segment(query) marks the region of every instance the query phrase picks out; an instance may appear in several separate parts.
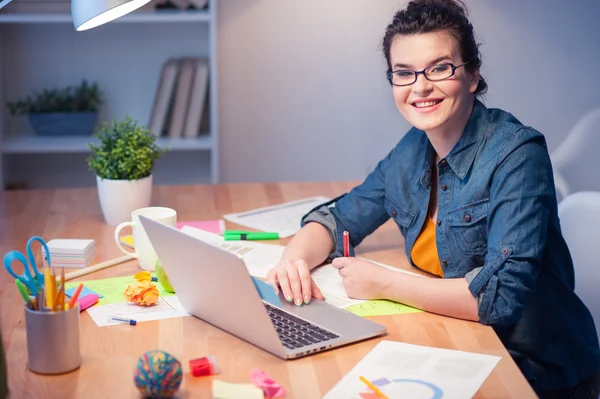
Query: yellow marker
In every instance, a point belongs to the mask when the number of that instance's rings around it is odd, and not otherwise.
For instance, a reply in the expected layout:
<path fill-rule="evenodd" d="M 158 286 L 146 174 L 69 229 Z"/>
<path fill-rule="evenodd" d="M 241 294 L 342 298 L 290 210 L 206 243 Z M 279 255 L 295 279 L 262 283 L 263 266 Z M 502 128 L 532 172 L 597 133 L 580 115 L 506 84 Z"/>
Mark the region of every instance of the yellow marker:
<path fill-rule="evenodd" d="M 362 376 L 360 376 L 360 380 L 364 382 L 371 390 L 373 390 L 376 395 L 382 399 L 390 399 L 374 385 L 364 377 Z"/>

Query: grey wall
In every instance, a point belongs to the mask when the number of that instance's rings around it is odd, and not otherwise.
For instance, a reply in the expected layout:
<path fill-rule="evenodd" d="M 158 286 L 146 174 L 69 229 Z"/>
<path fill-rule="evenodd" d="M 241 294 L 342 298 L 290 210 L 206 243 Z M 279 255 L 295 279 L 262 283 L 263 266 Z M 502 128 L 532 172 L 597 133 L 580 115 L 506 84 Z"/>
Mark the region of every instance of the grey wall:
<path fill-rule="evenodd" d="M 224 182 L 247 181 L 361 179 L 388 152 L 410 127 L 396 111 L 385 75 L 385 67 L 380 47 L 382 35 L 395 10 L 407 2 L 396 0 L 305 0 L 297 2 L 276 0 L 224 0 L 219 2 L 219 90 L 221 157 L 221 175 Z M 555 149 L 571 128 L 587 113 L 600 106 L 600 47 L 599 0 L 466 0 L 483 55 L 483 74 L 490 86 L 485 101 L 488 106 L 504 108 L 545 134 L 551 150 Z"/>

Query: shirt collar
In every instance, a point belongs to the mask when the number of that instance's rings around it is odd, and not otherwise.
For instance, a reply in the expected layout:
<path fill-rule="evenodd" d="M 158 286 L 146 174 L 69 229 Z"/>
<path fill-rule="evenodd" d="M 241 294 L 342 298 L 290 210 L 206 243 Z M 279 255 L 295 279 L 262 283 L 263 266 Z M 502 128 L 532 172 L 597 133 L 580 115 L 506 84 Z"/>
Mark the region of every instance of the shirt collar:
<path fill-rule="evenodd" d="M 465 129 L 461 137 L 449 154 L 445 158 L 451 168 L 458 177 L 463 180 L 471 167 L 477 152 L 484 138 L 493 128 L 493 124 L 489 121 L 487 109 L 478 99 L 475 99 L 473 110 L 465 127 Z"/>

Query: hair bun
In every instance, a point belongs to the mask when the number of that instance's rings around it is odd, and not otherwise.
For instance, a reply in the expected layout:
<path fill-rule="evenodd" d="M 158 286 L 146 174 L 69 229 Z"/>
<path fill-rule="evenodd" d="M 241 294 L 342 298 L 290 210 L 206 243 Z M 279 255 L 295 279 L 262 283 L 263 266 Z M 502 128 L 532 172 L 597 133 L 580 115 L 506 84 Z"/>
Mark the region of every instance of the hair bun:
<path fill-rule="evenodd" d="M 414 7 L 418 8 L 422 8 L 424 6 L 439 6 L 444 7 L 465 17 L 466 17 L 468 13 L 466 5 L 464 4 L 462 0 L 411 0 L 407 7 L 407 11 Z"/>

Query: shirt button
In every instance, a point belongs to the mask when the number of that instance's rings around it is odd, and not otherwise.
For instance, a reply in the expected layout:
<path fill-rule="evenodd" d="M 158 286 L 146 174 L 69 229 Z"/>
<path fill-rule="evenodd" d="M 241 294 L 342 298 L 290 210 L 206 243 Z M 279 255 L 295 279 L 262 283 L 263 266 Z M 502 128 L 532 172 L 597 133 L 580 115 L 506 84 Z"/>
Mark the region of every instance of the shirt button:
<path fill-rule="evenodd" d="M 448 164 L 446 159 L 442 159 L 440 163 L 442 167 L 443 166 L 447 166 L 447 164 Z"/>
<path fill-rule="evenodd" d="M 447 185 L 443 184 L 442 183 L 441 188 L 444 192 L 445 191 L 447 190 Z"/>
<path fill-rule="evenodd" d="M 508 253 L 508 249 L 506 248 L 502 248 L 502 254 L 506 255 Z"/>
<path fill-rule="evenodd" d="M 395 210 L 392 210 L 391 215 L 394 219 L 395 218 L 397 214 Z"/>
<path fill-rule="evenodd" d="M 447 265 L 447 260 L 443 259 L 442 262 L 442 263 L 444 266 Z"/>
<path fill-rule="evenodd" d="M 441 226 L 442 222 L 439 218 L 437 221 L 437 226 Z"/>
<path fill-rule="evenodd" d="M 467 214 L 465 214 L 464 219 L 464 221 L 468 223 L 469 222 L 471 221 L 471 216 Z"/>

